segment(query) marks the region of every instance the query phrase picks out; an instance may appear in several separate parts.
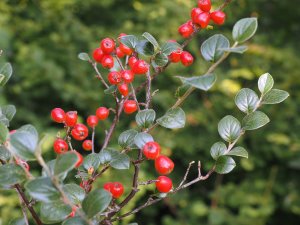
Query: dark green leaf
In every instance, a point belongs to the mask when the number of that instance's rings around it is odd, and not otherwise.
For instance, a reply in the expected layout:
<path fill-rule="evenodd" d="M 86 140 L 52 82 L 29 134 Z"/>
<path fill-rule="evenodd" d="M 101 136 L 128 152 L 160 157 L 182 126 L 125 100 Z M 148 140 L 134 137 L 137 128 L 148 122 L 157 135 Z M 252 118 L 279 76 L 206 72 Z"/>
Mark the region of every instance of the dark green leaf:
<path fill-rule="evenodd" d="M 112 150 L 108 148 L 104 149 L 99 152 L 99 159 L 101 164 L 104 164 L 110 162 L 112 158 L 111 153 Z M 116 151 L 115 149 L 114 151 Z"/>
<path fill-rule="evenodd" d="M 56 159 L 55 159 L 53 160 L 52 160 L 46 163 L 50 171 L 51 176 L 54 176 L 54 170 L 56 162 Z M 58 177 L 60 180 L 64 180 L 66 177 L 67 175 L 67 171 L 66 173 L 62 174 L 59 176 Z M 47 177 L 48 177 L 48 175 L 44 169 L 42 169 L 42 176 Z"/>
<path fill-rule="evenodd" d="M 185 125 L 186 118 L 185 113 L 181 108 L 177 107 L 178 108 L 170 109 L 168 110 L 165 115 L 158 119 L 157 118 L 157 123 L 164 127 L 172 129 L 181 128 L 183 128 Z"/>
<path fill-rule="evenodd" d="M 262 104 L 277 104 L 282 102 L 288 98 L 289 97 L 289 93 L 285 91 L 276 89 L 273 89 L 271 90 L 263 96 L 262 100 Z"/>
<path fill-rule="evenodd" d="M 42 222 L 46 224 L 51 224 L 60 222 L 66 219 L 72 211 L 72 208 L 61 201 L 54 201 L 56 202 L 46 203 L 42 203 L 40 208 L 41 218 Z"/>
<path fill-rule="evenodd" d="M 118 86 L 112 85 L 110 86 L 106 89 L 104 91 L 105 94 L 109 95 L 113 94 L 117 89 L 117 87 Z"/>
<path fill-rule="evenodd" d="M 145 40 L 142 40 L 138 42 L 135 48 L 136 52 L 145 56 L 150 56 L 154 55 L 154 47 L 149 41 Z"/>
<path fill-rule="evenodd" d="M 78 56 L 79 59 L 85 61 L 90 61 L 90 58 L 88 54 L 83 52 L 81 53 L 79 53 Z"/>
<path fill-rule="evenodd" d="M 82 207 L 88 218 L 92 218 L 93 217 L 99 213 L 103 212 L 109 205 L 112 199 L 111 193 L 103 189 L 96 189 L 88 194 L 84 200 L 83 199 Z"/>
<path fill-rule="evenodd" d="M 137 113 L 135 118 L 138 125 L 139 126 L 145 128 L 149 127 L 155 121 L 156 115 L 155 111 L 152 109 L 145 109 L 147 110 L 142 110 Z"/>
<path fill-rule="evenodd" d="M 235 98 L 235 102 L 238 108 L 242 111 L 246 113 L 249 113 L 253 111 L 259 103 L 259 98 L 256 93 L 252 90 L 248 88 L 242 88 L 237 94 Z"/>
<path fill-rule="evenodd" d="M 246 130 L 254 130 L 259 128 L 265 125 L 270 122 L 270 120 L 266 114 L 260 111 L 256 111 L 244 117 L 242 124 L 243 124 L 243 129 Z"/>
<path fill-rule="evenodd" d="M 129 130 L 122 132 L 120 136 L 119 137 L 118 141 L 119 145 L 123 148 L 133 148 L 134 146 L 134 140 L 135 136 L 139 133 L 135 130 L 131 129 L 132 130 Z"/>
<path fill-rule="evenodd" d="M 251 17 L 253 18 L 245 18 L 240 20 L 234 25 L 232 35 L 234 40 L 240 43 L 244 42 L 251 38 L 255 33 L 257 29 L 258 25 L 257 18 Z"/>
<path fill-rule="evenodd" d="M 167 42 L 162 46 L 161 51 L 163 53 L 166 55 L 170 55 L 173 52 L 178 50 L 182 50 L 182 49 L 181 45 L 176 42 L 169 42 L 171 41 Z"/>
<path fill-rule="evenodd" d="M 264 94 L 265 94 L 271 90 L 274 84 L 274 81 L 272 76 L 268 73 L 261 75 L 258 81 L 258 87 L 261 93 Z"/>
<path fill-rule="evenodd" d="M 92 153 L 88 155 L 84 158 L 83 167 L 87 170 L 92 167 L 93 168 L 96 170 L 98 169 L 101 163 L 100 156 L 100 155 L 96 153 Z"/>
<path fill-rule="evenodd" d="M 5 115 L 0 115 L 0 123 L 1 123 L 8 127 L 9 125 L 9 121 L 6 117 Z"/>
<path fill-rule="evenodd" d="M 15 184 L 20 183 L 26 179 L 26 176 L 24 171 L 21 167 L 21 166 L 13 164 L 6 164 L 0 166 L 0 185 L 4 187 L 6 187 L 11 186 Z"/>
<path fill-rule="evenodd" d="M 2 123 L 0 123 L 0 143 L 3 143 L 7 140 L 9 132 L 8 128 Z"/>
<path fill-rule="evenodd" d="M 248 158 L 248 152 L 242 147 L 236 147 L 234 148 L 230 151 L 227 153 L 227 155 L 236 156 L 247 158 Z"/>
<path fill-rule="evenodd" d="M 120 42 L 126 46 L 132 49 L 134 49 L 135 48 L 138 41 L 137 37 L 133 35 L 125 35 L 127 36 L 123 36 L 120 38 Z"/>
<path fill-rule="evenodd" d="M 150 134 L 142 132 L 140 133 L 139 133 L 135 136 L 134 141 L 135 145 L 140 149 L 142 149 L 147 142 L 148 142 L 154 141 L 153 137 Z"/>
<path fill-rule="evenodd" d="M 5 105 L 7 106 L 2 106 L 1 109 L 2 114 L 10 121 L 11 121 L 14 116 L 16 112 L 16 109 L 14 105 Z"/>
<path fill-rule="evenodd" d="M 72 151 L 68 152 L 63 154 L 61 154 L 57 157 L 54 169 L 54 174 L 55 176 L 59 176 L 63 174 L 67 173 L 73 169 L 74 169 L 76 164 L 78 160 L 78 157 L 76 153 Z"/>
<path fill-rule="evenodd" d="M 224 53 L 224 51 L 220 49 L 222 49 L 226 48 L 226 49 L 230 47 L 230 45 L 229 41 L 225 36 L 220 34 L 217 34 L 204 41 L 201 47 L 201 52 L 203 56 L 206 61 L 210 61 L 214 62 L 221 58 Z"/>
<path fill-rule="evenodd" d="M 248 50 L 248 47 L 246 46 L 236 46 L 238 47 L 223 48 L 218 49 L 225 52 L 236 53 L 242 54 Z"/>
<path fill-rule="evenodd" d="M 142 36 L 148 40 L 155 48 L 155 49 L 159 49 L 159 45 L 157 41 L 150 33 L 146 32 L 142 35 Z"/>
<path fill-rule="evenodd" d="M 129 156 L 124 153 L 121 153 L 115 150 L 111 150 L 111 160 L 109 164 L 114 168 L 117 169 L 121 170 L 125 169 L 129 169 L 130 167 L 130 160 Z"/>
<path fill-rule="evenodd" d="M 10 78 L 13 72 L 13 71 L 12 67 L 10 63 L 6 63 L 0 70 L 0 86 L 2 86 L 3 87 L 7 82 Z"/>
<path fill-rule="evenodd" d="M 178 76 L 178 78 L 183 82 L 181 83 L 186 84 L 192 86 L 201 90 L 207 91 L 208 90 L 213 86 L 216 81 L 216 76 L 213 74 L 206 74 L 206 75 L 190 77 L 186 78 L 187 77 L 182 77 Z"/>
<path fill-rule="evenodd" d="M 159 53 L 155 55 L 154 61 L 156 64 L 157 65 L 160 67 L 162 67 L 166 65 L 167 65 L 167 64 L 169 60 L 167 55 L 163 53 Z"/>
<path fill-rule="evenodd" d="M 73 205 L 76 205 L 81 204 L 81 203 L 85 197 L 85 191 L 79 186 L 73 183 L 69 184 L 67 184 L 63 186 L 63 189 L 67 197 Z"/>
<path fill-rule="evenodd" d="M 239 136 L 241 132 L 241 125 L 239 121 L 234 117 L 230 115 L 226 116 L 219 122 L 218 127 L 218 131 L 220 135 L 224 140 L 228 142 L 232 142 L 236 140 Z"/>
<path fill-rule="evenodd" d="M 235 161 L 231 157 L 227 156 L 221 156 L 221 158 L 220 156 L 216 162 L 216 166 L 215 171 L 220 174 L 226 174 L 230 172 L 234 169 L 236 165 Z"/>
<path fill-rule="evenodd" d="M 4 161 L 9 161 L 11 157 L 11 155 L 9 151 L 4 145 L 0 145 L 0 159 Z"/>
<path fill-rule="evenodd" d="M 227 149 L 226 145 L 222 142 L 218 142 L 214 144 L 211 148 L 210 152 L 213 159 L 217 160 L 220 156 L 224 155 Z"/>
<path fill-rule="evenodd" d="M 84 220 L 79 217 L 72 217 L 74 218 L 70 218 L 66 220 L 61 224 L 63 225 L 88 225 Z"/>

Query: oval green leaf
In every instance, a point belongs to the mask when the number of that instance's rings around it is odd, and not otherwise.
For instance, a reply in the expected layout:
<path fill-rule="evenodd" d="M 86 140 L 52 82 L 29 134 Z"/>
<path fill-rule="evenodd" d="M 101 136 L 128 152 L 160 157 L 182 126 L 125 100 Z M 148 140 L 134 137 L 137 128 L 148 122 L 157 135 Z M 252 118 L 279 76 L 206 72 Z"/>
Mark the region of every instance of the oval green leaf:
<path fill-rule="evenodd" d="M 51 224 L 60 222 L 66 219 L 72 211 L 72 208 L 61 201 L 54 201 L 56 202 L 46 203 L 42 203 L 40 208 L 41 218 L 42 222 L 45 224 Z"/>
<path fill-rule="evenodd" d="M 154 110 L 152 109 L 145 109 L 147 110 L 142 110 L 137 113 L 135 118 L 138 125 L 140 127 L 146 128 L 153 124 L 155 120 L 156 116 L 156 114 Z"/>
<path fill-rule="evenodd" d="M 289 97 L 289 93 L 285 91 L 277 89 L 273 89 L 271 90 L 263 96 L 261 104 L 277 104 L 282 102 L 288 98 Z"/>
<path fill-rule="evenodd" d="M 178 108 L 170 109 L 168 110 L 165 115 L 158 119 L 157 118 L 157 123 L 162 126 L 166 128 L 172 129 L 183 128 L 185 125 L 186 118 L 185 113 L 181 108 L 177 107 Z"/>
<path fill-rule="evenodd" d="M 253 111 L 259 103 L 259 98 L 256 93 L 252 90 L 248 88 L 242 88 L 237 94 L 235 98 L 235 102 L 237 106 L 242 112 L 249 113 Z"/>
<path fill-rule="evenodd" d="M 67 184 L 63 186 L 63 189 L 67 197 L 73 205 L 76 205 L 81 204 L 85 197 L 85 191 L 79 185 L 72 183 L 71 184 Z"/>
<path fill-rule="evenodd" d="M 259 128 L 265 125 L 270 122 L 270 120 L 266 114 L 260 111 L 256 111 L 244 117 L 244 118 L 242 122 L 244 131 L 245 130 L 254 130 Z"/>
<path fill-rule="evenodd" d="M 216 162 L 216 166 L 215 171 L 220 174 L 226 174 L 230 172 L 234 169 L 236 165 L 235 161 L 231 157 L 227 156 L 221 156 L 221 158 L 220 156 Z"/>
<path fill-rule="evenodd" d="M 218 131 L 221 137 L 226 141 L 231 143 L 236 140 L 239 136 L 241 132 L 241 125 L 239 121 L 234 117 L 230 115 L 229 115 L 227 116 L 226 116 L 219 122 L 218 127 Z"/>
<path fill-rule="evenodd" d="M 7 187 L 23 182 L 26 178 L 25 172 L 24 171 L 20 166 L 13 164 L 6 164 L 0 166 L 0 186 Z"/>
<path fill-rule="evenodd" d="M 216 81 L 217 78 L 216 77 L 214 74 L 206 74 L 206 75 L 190 77 L 186 78 L 187 77 L 182 77 L 178 76 L 178 77 L 182 82 L 185 85 L 189 85 L 201 90 L 207 91 L 208 90 L 213 86 Z"/>
<path fill-rule="evenodd" d="M 134 146 L 134 139 L 135 137 L 138 133 L 138 131 L 132 129 L 130 130 L 129 130 L 122 132 L 118 139 L 118 141 L 119 145 L 123 148 L 133 148 Z"/>
<path fill-rule="evenodd" d="M 63 154 L 61 154 L 57 157 L 56 162 L 54 168 L 54 174 L 55 176 L 59 176 L 63 174 L 67 173 L 73 169 L 74 169 L 76 164 L 78 160 L 78 157 L 76 153 L 72 151 L 68 152 Z"/>
<path fill-rule="evenodd" d="M 221 49 L 226 49 L 230 47 L 230 45 L 229 41 L 225 36 L 220 34 L 215 34 L 217 35 L 214 35 L 205 41 L 203 43 L 201 47 L 201 52 L 205 60 L 208 61 L 214 62 L 221 58 L 224 53 L 225 52 Z"/>
<path fill-rule="evenodd" d="M 224 155 L 227 149 L 226 145 L 222 142 L 218 142 L 216 143 L 211 147 L 210 152 L 213 159 L 217 160 L 220 156 Z"/>
<path fill-rule="evenodd" d="M 240 43 L 242 43 L 246 41 L 252 37 L 255 33 L 257 29 L 258 25 L 257 18 L 251 17 L 253 18 L 245 18 L 240 20 L 234 25 L 232 35 L 234 40 Z"/>
<path fill-rule="evenodd" d="M 136 146 L 140 149 L 142 149 L 147 142 L 148 142 L 154 141 L 153 137 L 150 134 L 142 132 L 138 134 L 137 134 L 134 139 L 134 142 Z"/>
<path fill-rule="evenodd" d="M 248 154 L 247 150 L 242 147 L 236 147 L 234 148 L 225 155 L 228 155 L 241 157 L 248 158 Z"/>
<path fill-rule="evenodd" d="M 274 82 L 273 77 L 268 73 L 266 73 L 262 75 L 259 78 L 258 83 L 258 87 L 260 91 L 262 94 L 266 94 L 268 92 L 273 88 Z"/>

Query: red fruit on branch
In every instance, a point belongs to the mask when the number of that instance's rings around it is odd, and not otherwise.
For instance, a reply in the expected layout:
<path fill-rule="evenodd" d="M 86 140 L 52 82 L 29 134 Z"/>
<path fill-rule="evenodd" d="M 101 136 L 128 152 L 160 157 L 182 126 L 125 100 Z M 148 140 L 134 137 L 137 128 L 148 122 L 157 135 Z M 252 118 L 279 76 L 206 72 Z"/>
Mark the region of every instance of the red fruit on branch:
<path fill-rule="evenodd" d="M 83 157 L 80 153 L 75 150 L 74 151 L 76 154 L 78 158 L 77 162 L 76 162 L 75 166 L 77 169 L 80 165 L 81 167 L 81 165 L 83 162 Z"/>
<path fill-rule="evenodd" d="M 163 155 L 159 156 L 155 159 L 155 168 L 158 173 L 162 175 L 166 175 L 172 172 L 174 168 L 174 164 L 172 160 L 168 157 Z"/>
<path fill-rule="evenodd" d="M 77 122 L 78 116 L 76 111 L 70 111 L 66 113 L 65 118 L 65 125 L 69 127 L 71 127 L 75 126 Z"/>
<path fill-rule="evenodd" d="M 103 68 L 110 69 L 114 66 L 114 60 L 112 56 L 110 55 L 104 55 L 101 61 L 101 63 L 103 67 Z"/>
<path fill-rule="evenodd" d="M 188 52 L 187 51 L 183 51 L 181 54 L 181 61 L 184 66 L 189 66 L 193 64 L 194 59 L 192 55 Z"/>
<path fill-rule="evenodd" d="M 124 187 L 121 183 L 117 182 L 108 182 L 103 185 L 103 188 L 108 191 L 112 194 L 113 198 L 117 199 L 117 198 L 121 197 L 124 192 Z"/>
<path fill-rule="evenodd" d="M 121 43 L 119 46 L 120 50 L 126 55 L 131 55 L 133 52 L 133 50 L 125 45 Z"/>
<path fill-rule="evenodd" d="M 118 58 L 122 58 L 126 55 L 121 51 L 120 47 L 117 47 L 116 50 L 116 54 Z"/>
<path fill-rule="evenodd" d="M 147 63 L 143 60 L 137 60 L 137 61 L 134 65 L 132 69 L 132 70 L 134 74 L 144 74 L 148 72 L 149 68 L 149 64 Z"/>
<path fill-rule="evenodd" d="M 104 55 L 104 53 L 101 48 L 96 48 L 93 52 L 93 57 L 96 62 L 101 63 L 102 59 Z"/>
<path fill-rule="evenodd" d="M 100 46 L 102 50 L 105 54 L 108 54 L 112 53 L 115 47 L 115 43 L 113 39 L 110 38 L 106 38 L 101 41 Z"/>
<path fill-rule="evenodd" d="M 153 160 L 157 158 L 160 154 L 161 150 L 160 145 L 156 142 L 152 141 L 154 142 L 148 142 L 144 145 L 143 150 L 143 152 L 146 158 L 149 159 L 153 159 Z"/>
<path fill-rule="evenodd" d="M 87 119 L 87 123 L 89 127 L 93 128 L 97 126 L 98 122 L 98 117 L 94 115 L 90 115 Z"/>
<path fill-rule="evenodd" d="M 121 95 L 123 95 L 125 98 L 129 93 L 129 89 L 127 84 L 125 83 L 121 83 L 123 84 L 118 85 L 118 89 Z"/>
<path fill-rule="evenodd" d="M 109 115 L 109 109 L 108 109 L 105 107 L 99 107 L 96 111 L 96 116 L 97 116 L 99 120 L 103 120 L 107 119 L 107 118 Z"/>
<path fill-rule="evenodd" d="M 73 127 L 73 128 L 71 132 L 72 137 L 76 140 L 81 141 L 85 139 L 88 135 L 88 128 L 83 124 L 79 124 L 81 123 L 77 124 Z"/>
<path fill-rule="evenodd" d="M 205 29 L 208 25 L 210 21 L 210 14 L 207 12 L 203 12 L 201 13 L 197 16 L 194 18 L 194 22 L 199 25 L 202 29 Z"/>
<path fill-rule="evenodd" d="M 124 112 L 127 114 L 131 114 L 135 112 L 135 110 L 136 112 L 138 108 L 137 106 L 137 102 L 134 100 L 126 100 L 124 103 Z"/>
<path fill-rule="evenodd" d="M 203 12 L 200 8 L 193 8 L 191 11 L 191 18 L 194 23 L 194 19 Z"/>
<path fill-rule="evenodd" d="M 173 184 L 172 185 L 172 180 L 169 178 L 165 176 L 159 176 L 157 179 L 156 186 L 157 190 L 162 193 L 167 193 L 171 191 Z"/>
<path fill-rule="evenodd" d="M 193 26 L 189 23 L 185 23 L 181 25 L 178 29 L 179 34 L 184 38 L 189 38 L 192 34 L 194 30 Z"/>
<path fill-rule="evenodd" d="M 87 151 L 93 150 L 92 149 L 92 141 L 90 140 L 85 140 L 82 144 L 83 149 Z"/>
<path fill-rule="evenodd" d="M 211 0 L 198 0 L 198 6 L 201 10 L 205 12 L 209 12 L 211 8 Z"/>
<path fill-rule="evenodd" d="M 132 69 L 134 65 L 138 60 L 135 56 L 131 56 L 128 61 L 129 67 Z"/>
<path fill-rule="evenodd" d="M 134 78 L 134 73 L 130 70 L 125 70 L 121 71 L 121 78 L 122 78 L 124 82 L 129 83 L 133 82 Z"/>
<path fill-rule="evenodd" d="M 111 85 L 116 85 L 120 83 L 121 81 L 121 74 L 117 71 L 113 71 L 109 73 L 108 76 L 108 80 Z"/>
<path fill-rule="evenodd" d="M 179 49 L 173 52 L 169 55 L 169 59 L 172 63 L 176 63 L 180 62 L 181 58 L 181 55 L 182 51 L 183 50 Z"/>
<path fill-rule="evenodd" d="M 215 11 L 210 14 L 211 21 L 212 19 L 214 23 L 218 25 L 220 25 L 224 24 L 226 18 L 226 14 L 224 12 L 220 11 Z"/>
<path fill-rule="evenodd" d="M 58 123 L 63 123 L 65 120 L 66 115 L 65 114 L 64 110 L 60 108 L 54 108 L 51 112 L 51 116 L 52 120 Z"/>
<path fill-rule="evenodd" d="M 56 139 L 53 145 L 54 150 L 57 154 L 61 154 L 67 152 L 68 150 L 68 145 L 66 141 L 60 138 L 59 138 L 57 139 Z"/>

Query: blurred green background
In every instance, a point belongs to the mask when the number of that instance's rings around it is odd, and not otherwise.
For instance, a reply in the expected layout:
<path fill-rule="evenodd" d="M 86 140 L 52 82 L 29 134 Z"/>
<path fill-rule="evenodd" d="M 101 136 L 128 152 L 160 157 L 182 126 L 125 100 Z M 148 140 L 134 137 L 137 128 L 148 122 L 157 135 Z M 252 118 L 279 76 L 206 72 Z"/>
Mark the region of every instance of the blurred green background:
<path fill-rule="evenodd" d="M 226 10 L 228 17 L 226 25 L 206 32 L 201 32 L 188 48 L 196 58 L 194 65 L 188 68 L 179 65 L 173 65 L 155 81 L 155 88 L 161 90 L 154 98 L 154 107 L 160 116 L 176 100 L 174 94 L 180 83 L 175 75 L 189 76 L 203 74 L 209 66 L 201 57 L 199 47 L 204 40 L 215 33 L 222 33 L 230 38 L 234 22 L 243 17 L 258 16 L 259 28 L 257 34 L 249 43 L 249 50 L 243 55 L 231 55 L 228 60 L 217 69 L 218 80 L 213 89 L 207 93 L 198 91 L 191 96 L 183 107 L 186 112 L 188 123 L 184 129 L 173 131 L 162 128 L 156 129 L 152 136 L 163 146 L 163 152 L 171 156 L 176 162 L 175 172 L 171 175 L 176 183 L 180 181 L 189 162 L 193 160 L 201 160 L 205 171 L 211 166 L 212 162 L 209 151 L 211 145 L 220 139 L 217 130 L 217 123 L 225 115 L 232 114 L 240 119 L 242 115 L 235 106 L 233 100 L 237 91 L 242 87 L 256 88 L 258 76 L 266 72 L 271 73 L 275 80 L 275 87 L 289 91 L 291 95 L 289 99 L 280 105 L 263 107 L 271 119 L 271 123 L 258 131 L 248 132 L 240 142 L 251 154 L 248 160 L 238 160 L 238 165 L 232 173 L 226 176 L 214 175 L 207 181 L 199 183 L 164 201 L 143 211 L 123 222 L 135 221 L 140 224 L 155 225 L 227 225 L 231 224 L 246 225 L 298 225 L 300 220 L 300 141 L 299 137 L 300 125 L 300 81 L 299 77 L 300 65 L 300 10 L 298 1 L 266 0 L 235 0 Z M 45 149 L 45 155 L 48 160 L 54 157 L 51 147 L 52 142 L 60 127 L 50 121 L 49 114 L 52 108 L 61 107 L 67 110 L 77 110 L 83 118 L 93 113 L 98 106 L 114 106 L 111 97 L 104 95 L 100 83 L 95 82 L 94 73 L 90 65 L 76 58 L 79 52 L 90 52 L 99 45 L 101 39 L 108 36 L 116 38 L 119 33 L 138 34 L 148 31 L 162 42 L 172 38 L 182 41 L 177 33 L 177 27 L 188 19 L 190 9 L 196 5 L 196 0 L 4 0 L 0 0 L 0 49 L 4 49 L 4 55 L 0 59 L 1 63 L 9 60 L 14 66 L 14 75 L 5 89 L 1 90 L 0 101 L 1 105 L 9 103 L 16 105 L 17 113 L 11 128 L 17 128 L 23 124 L 31 123 L 36 126 L 41 133 L 49 133 L 48 148 Z M 11 191 L 0 191 L 0 224 L 6 224 L 22 216 L 16 192 Z M 110 173 L 98 181 L 94 188 L 100 187 L 105 180 L 122 181 L 129 187 L 130 181 L 126 172 Z M 133 116 L 124 116 L 111 145 L 116 147 L 116 140 L 120 132 L 135 126 Z M 145 194 L 153 193 L 154 187 L 150 186 L 141 191 L 133 203 L 126 208 L 124 212 L 145 201 Z M 143 164 L 141 180 L 154 178 L 156 174 L 151 163 Z M 111 120 L 100 125 L 97 131 L 97 141 L 100 146 L 104 131 L 108 128 Z M 38 175 L 38 164 L 30 163 L 33 173 Z M 223 1 L 215 0 L 213 5 L 218 6 Z M 190 177 L 198 175 L 195 167 Z"/>

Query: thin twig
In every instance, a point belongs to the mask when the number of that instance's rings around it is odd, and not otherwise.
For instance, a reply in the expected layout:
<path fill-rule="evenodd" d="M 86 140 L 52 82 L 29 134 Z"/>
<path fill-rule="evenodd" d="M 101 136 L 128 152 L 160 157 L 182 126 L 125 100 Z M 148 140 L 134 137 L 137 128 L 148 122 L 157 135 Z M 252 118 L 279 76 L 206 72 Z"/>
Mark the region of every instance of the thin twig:
<path fill-rule="evenodd" d="M 145 108 L 148 109 L 149 109 L 151 101 L 152 96 L 151 93 L 151 83 L 152 79 L 151 78 L 150 72 L 149 70 L 146 74 L 147 81 L 146 90 L 146 104 Z"/>
<path fill-rule="evenodd" d="M 95 146 L 95 139 L 94 141 L 95 137 L 95 127 L 93 127 L 92 134 L 92 153 L 95 153 L 95 149 L 94 144 Z"/>

